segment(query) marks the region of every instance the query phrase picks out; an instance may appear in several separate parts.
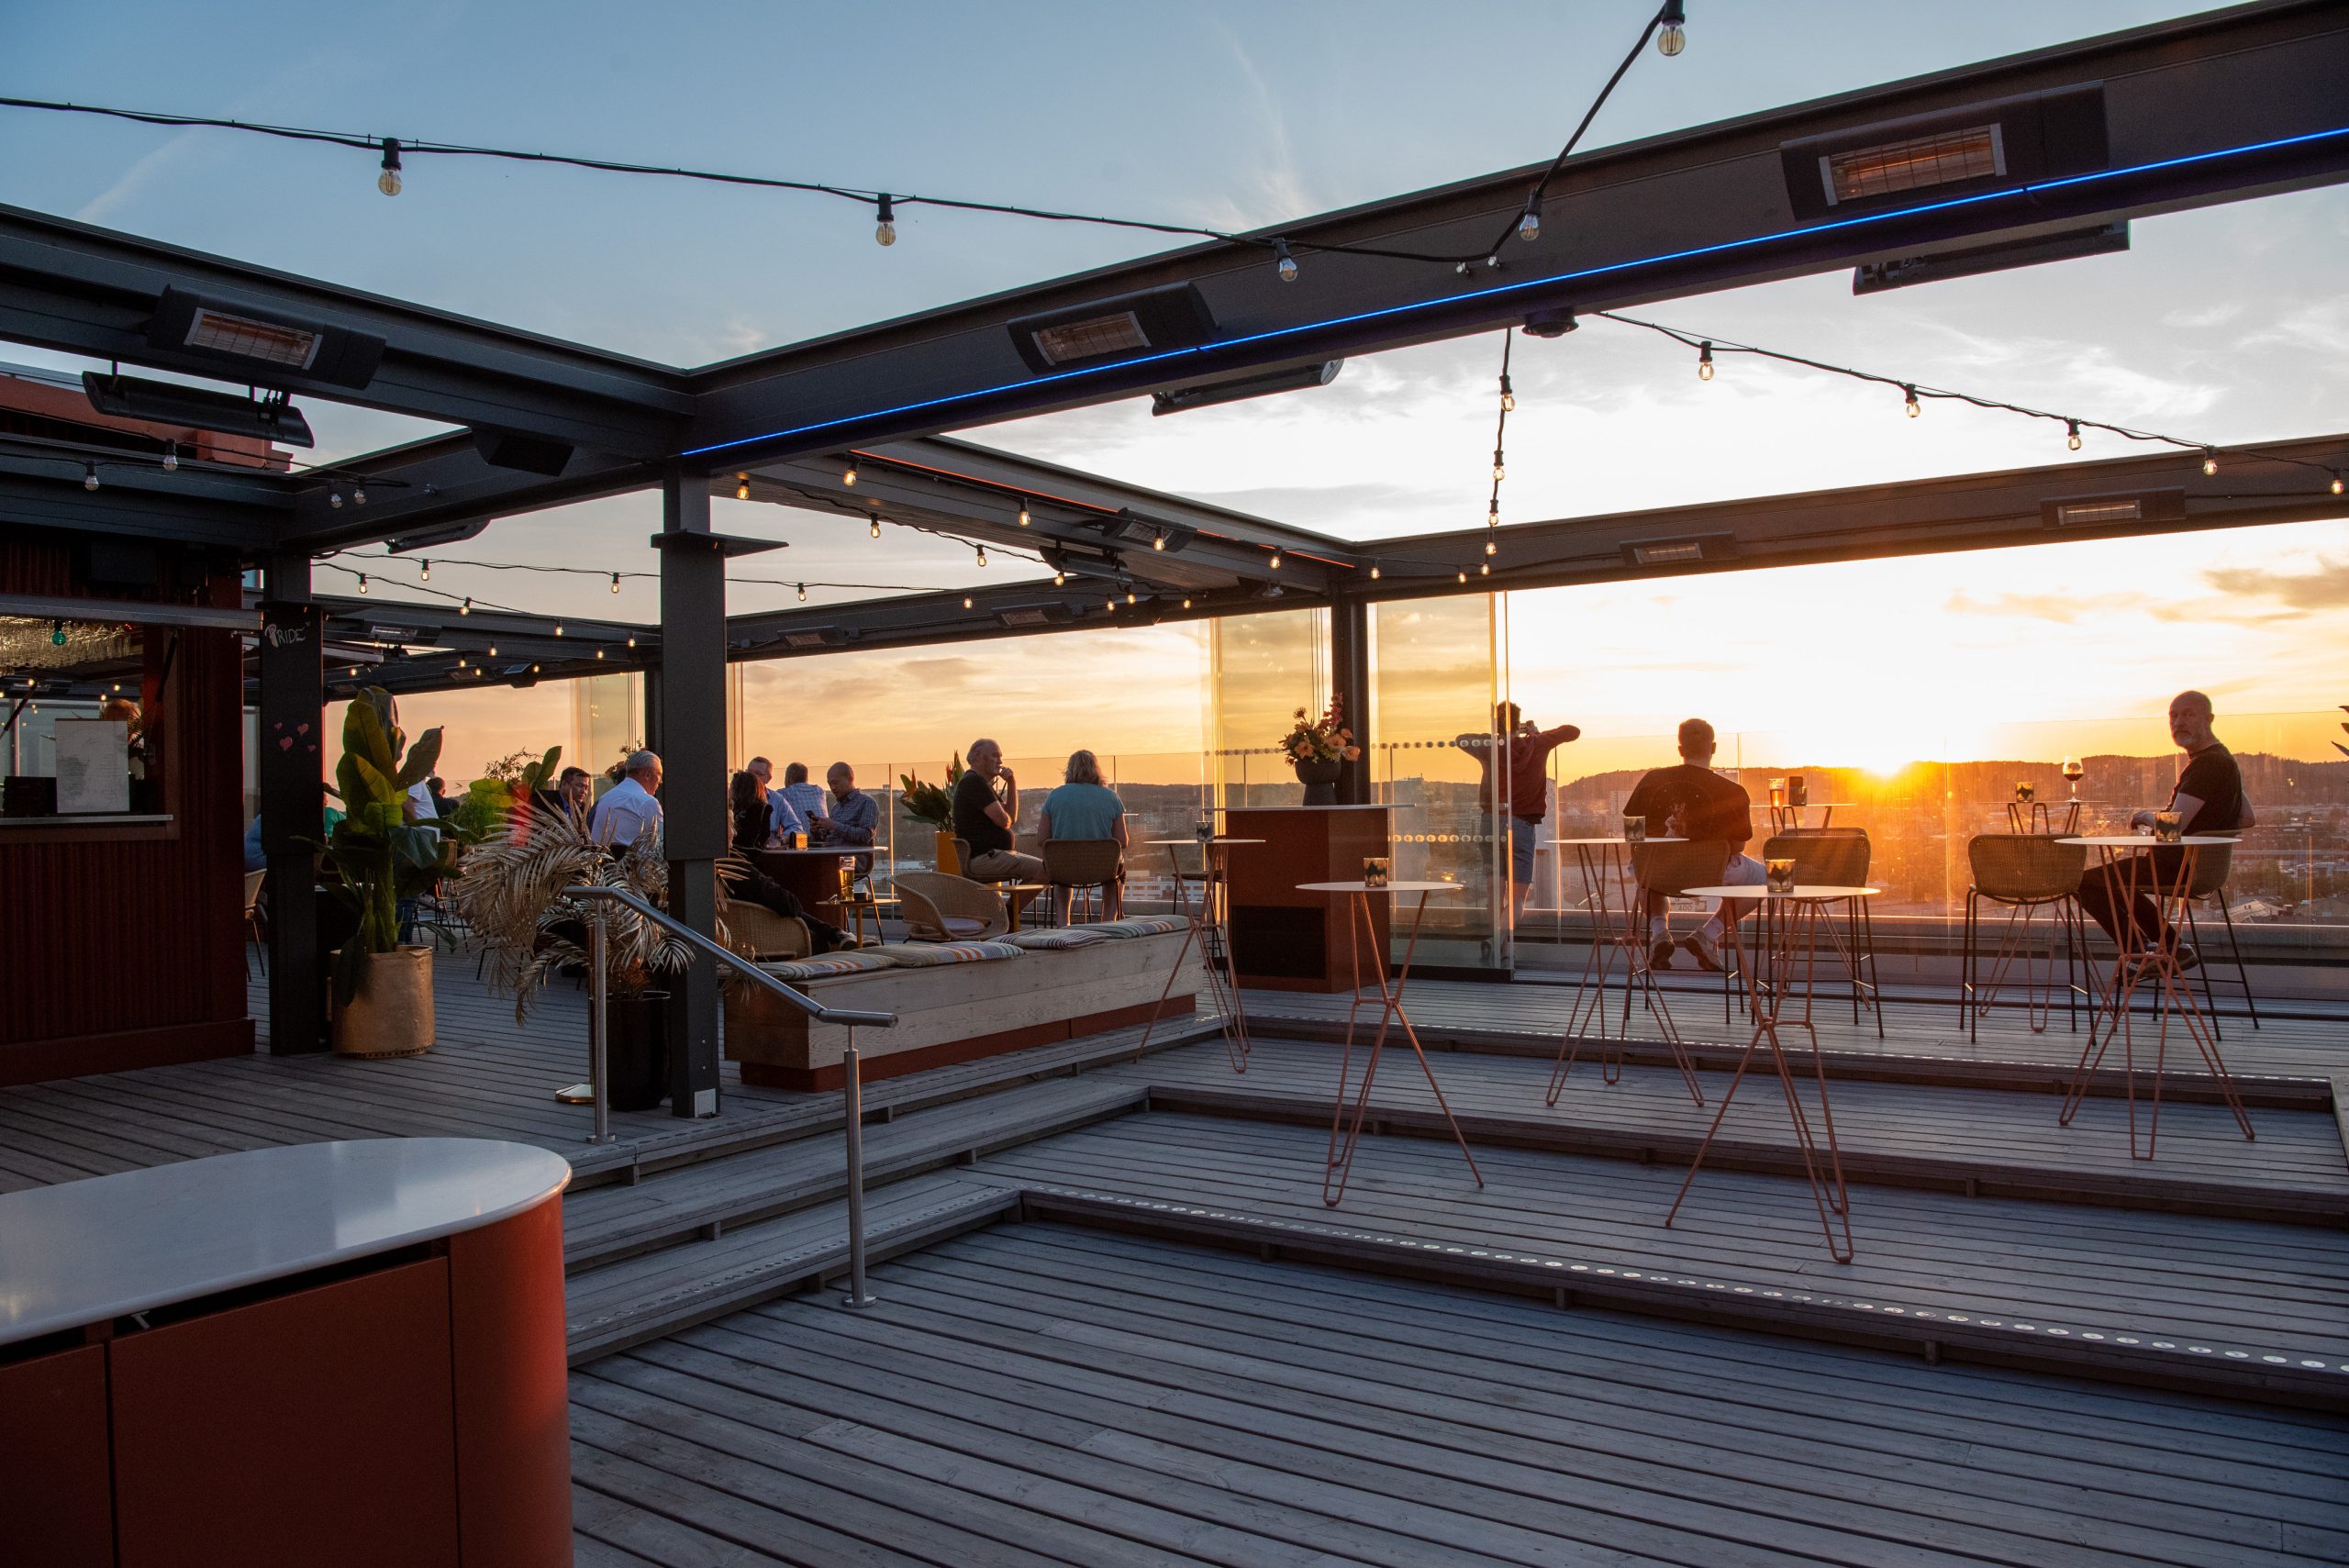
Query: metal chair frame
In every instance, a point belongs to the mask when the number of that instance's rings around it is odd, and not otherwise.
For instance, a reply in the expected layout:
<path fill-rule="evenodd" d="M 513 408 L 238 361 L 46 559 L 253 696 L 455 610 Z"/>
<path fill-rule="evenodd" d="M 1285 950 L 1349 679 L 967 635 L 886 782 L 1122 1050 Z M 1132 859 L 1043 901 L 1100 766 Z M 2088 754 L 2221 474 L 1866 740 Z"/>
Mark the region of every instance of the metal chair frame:
<path fill-rule="evenodd" d="M 1852 886 L 1866 884 L 1872 860 L 1872 845 L 1865 828 L 1822 827 L 1816 828 L 1793 828 L 1775 834 L 1765 842 L 1763 858 L 1794 858 L 1798 884 Z M 1845 969 L 1854 1025 L 1860 1023 L 1862 1002 L 1874 1013 L 1879 1039 L 1884 1039 L 1883 996 L 1868 900 L 1855 897 L 1842 900 L 1843 919 L 1840 929 L 1832 917 L 1820 920 L 1837 961 Z"/>
<path fill-rule="evenodd" d="M 2080 998 L 2087 997 L 2092 1031 L 2096 1025 L 2099 997 L 2080 983 L 2095 974 L 2089 962 L 2084 916 L 2076 895 L 2079 877 L 2074 876 L 2072 888 L 2030 896 L 2008 896 L 1982 890 L 1976 871 L 1966 893 L 1958 1001 L 1970 1041 L 1978 1040 L 1978 1020 L 1995 1001 L 2018 960 L 2023 964 L 2026 1024 L 2036 1034 L 2053 1023 L 2054 953 L 2047 951 L 2045 981 L 2039 980 L 2030 939 L 2038 911 L 2050 910 L 2063 937 L 2065 970 L 2065 987 L 2069 1031 L 2077 1033 Z M 2009 910 L 1986 978 L 1979 951 L 1980 910 L 1985 903 Z M 2007 834 L 1977 836 L 1977 840 L 2011 841 L 2019 838 L 2054 838 L 2059 835 Z M 2086 872 L 2086 854 L 2080 856 L 2081 873 Z M 1972 871 L 1973 845 L 1969 842 L 1969 867 Z"/>

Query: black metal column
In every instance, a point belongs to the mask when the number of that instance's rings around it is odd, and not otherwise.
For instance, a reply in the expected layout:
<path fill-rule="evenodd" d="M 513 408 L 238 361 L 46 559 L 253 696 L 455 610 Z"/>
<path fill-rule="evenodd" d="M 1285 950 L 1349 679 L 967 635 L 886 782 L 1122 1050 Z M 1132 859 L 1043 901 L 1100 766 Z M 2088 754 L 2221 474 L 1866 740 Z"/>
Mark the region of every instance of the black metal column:
<path fill-rule="evenodd" d="M 659 536 L 662 641 L 660 663 L 648 681 L 650 717 L 656 722 L 664 778 L 662 793 L 669 876 L 669 913 L 705 936 L 714 936 L 716 924 L 715 862 L 727 849 L 725 556 L 721 541 L 711 535 L 708 477 L 700 472 L 674 467 L 662 479 L 663 532 Z M 690 1118 L 717 1115 L 719 1080 L 719 978 L 713 962 L 699 957 L 672 987 L 668 1038 L 673 1115 Z"/>
<path fill-rule="evenodd" d="M 269 557 L 265 566 L 263 627 L 259 644 L 259 801 L 269 873 L 269 1045 L 272 1054 L 313 1053 L 327 1047 L 324 966 L 319 950 L 319 904 L 313 847 L 322 834 L 322 758 L 330 740 L 323 734 L 323 617 L 311 600 L 311 561 L 306 553 Z"/>
<path fill-rule="evenodd" d="M 1343 723 L 1353 730 L 1364 757 L 1344 770 L 1337 789 L 1341 804 L 1361 805 L 1371 802 L 1371 735 L 1369 606 L 1361 600 L 1341 595 L 1333 600 L 1330 610 L 1331 684 L 1333 695 L 1341 702 Z"/>

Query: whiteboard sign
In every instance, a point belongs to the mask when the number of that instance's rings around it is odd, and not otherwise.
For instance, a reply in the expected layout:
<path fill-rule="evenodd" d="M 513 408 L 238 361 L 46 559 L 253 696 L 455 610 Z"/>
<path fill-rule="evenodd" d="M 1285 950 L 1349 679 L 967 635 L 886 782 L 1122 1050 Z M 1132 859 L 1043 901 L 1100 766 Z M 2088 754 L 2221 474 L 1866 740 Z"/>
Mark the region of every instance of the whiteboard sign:
<path fill-rule="evenodd" d="M 128 723 L 121 719 L 60 719 L 53 724 L 53 741 L 57 786 L 57 809 L 60 814 L 124 814 L 129 810 L 128 744 Z"/>

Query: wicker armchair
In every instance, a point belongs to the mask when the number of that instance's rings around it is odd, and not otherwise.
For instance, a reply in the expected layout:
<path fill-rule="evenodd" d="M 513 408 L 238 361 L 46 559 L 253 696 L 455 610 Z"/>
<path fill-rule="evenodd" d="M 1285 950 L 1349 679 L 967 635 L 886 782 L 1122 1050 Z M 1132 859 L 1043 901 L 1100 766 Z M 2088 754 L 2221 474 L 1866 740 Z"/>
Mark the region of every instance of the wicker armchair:
<path fill-rule="evenodd" d="M 900 872 L 894 881 L 910 940 L 966 941 L 998 936 L 1008 929 L 1009 920 L 1004 902 L 995 890 L 966 878 L 933 873 Z"/>
<path fill-rule="evenodd" d="M 1042 882 L 1053 891 L 1055 909 L 1067 909 L 1073 917 L 1079 896 L 1088 893 L 1103 897 L 1110 884 L 1123 882 L 1122 849 L 1113 839 L 1054 839 L 1041 845 Z"/>
<path fill-rule="evenodd" d="M 2044 954 L 2045 980 L 2039 979 L 2038 958 L 2028 941 L 2035 915 L 2048 909 L 2065 950 L 2067 1017 L 2071 1029 L 2077 1029 L 2077 1006 L 2082 988 L 2076 975 L 2087 976 L 2087 949 L 2081 912 L 2075 897 L 2086 868 L 2086 848 L 2061 843 L 2054 835 L 1978 834 L 1967 843 L 1972 879 L 1966 897 L 1959 1001 L 1971 1040 L 1978 1037 L 1978 1022 L 2018 958 L 2024 967 L 2026 1022 L 2034 1033 L 2044 1029 L 2052 1018 L 2053 951 Z M 2009 911 L 1986 979 L 1978 951 L 1981 906 L 1987 902 Z"/>
<path fill-rule="evenodd" d="M 813 951 L 812 936 L 807 925 L 798 918 L 780 916 L 760 905 L 740 899 L 728 901 L 719 915 L 729 948 L 746 957 L 757 961 L 781 961 L 808 956 Z"/>

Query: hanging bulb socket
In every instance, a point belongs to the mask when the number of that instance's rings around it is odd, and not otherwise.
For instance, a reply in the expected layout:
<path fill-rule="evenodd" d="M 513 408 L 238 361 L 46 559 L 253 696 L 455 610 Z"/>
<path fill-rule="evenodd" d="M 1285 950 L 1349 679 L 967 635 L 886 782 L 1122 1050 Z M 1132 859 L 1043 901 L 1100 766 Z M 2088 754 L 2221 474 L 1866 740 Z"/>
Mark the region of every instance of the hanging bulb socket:
<path fill-rule="evenodd" d="M 1030 526 L 1031 518 L 1030 508 L 1024 497 L 1020 504 L 1017 516 L 1017 520 L 1019 527 L 1026 528 Z"/>
<path fill-rule="evenodd" d="M 397 139 L 388 137 L 382 139 L 382 160 L 376 183 L 379 192 L 386 197 L 395 197 L 401 194 L 403 186 L 400 151 L 401 144 Z"/>
<path fill-rule="evenodd" d="M 429 582 L 431 575 L 431 564 L 429 559 L 422 559 L 420 562 L 421 569 L 420 577 L 421 581 Z"/>
<path fill-rule="evenodd" d="M 1277 275 L 1282 283 L 1293 283 L 1297 280 L 1299 270 L 1286 240 L 1277 239 L 1274 242 Z"/>
<path fill-rule="evenodd" d="M 1381 567 L 1376 562 L 1373 562 L 1368 568 L 1369 578 L 1373 581 L 1378 581 L 1381 577 Z"/>
<path fill-rule="evenodd" d="M 750 489 L 747 473 L 738 473 L 735 498 L 740 501 L 747 501 L 750 497 Z"/>
<path fill-rule="evenodd" d="M 1282 566 L 1282 556 L 1276 548 L 1269 556 L 1268 564 L 1270 569 L 1276 571 Z"/>
<path fill-rule="evenodd" d="M 364 506 L 366 502 L 366 496 L 363 487 L 354 487 L 351 497 L 354 506 Z"/>
<path fill-rule="evenodd" d="M 983 543 L 975 547 L 975 556 L 977 567 L 985 568 L 989 562 L 985 548 Z"/>
<path fill-rule="evenodd" d="M 807 584 L 801 583 L 796 585 L 796 596 L 797 602 L 804 603 L 807 600 Z"/>
<path fill-rule="evenodd" d="M 179 466 L 179 460 L 175 441 L 167 441 L 164 452 L 161 462 L 161 470 L 166 473 L 176 472 Z"/>
<path fill-rule="evenodd" d="M 1658 15 L 1657 47 L 1660 54 L 1667 58 L 1677 57 L 1686 49 L 1685 7 L 1680 0 L 1668 0 Z"/>
<path fill-rule="evenodd" d="M 1504 453 L 1502 448 L 1497 447 L 1494 455 L 1492 469 L 1492 478 L 1497 482 L 1506 480 L 1506 470 Z"/>
<path fill-rule="evenodd" d="M 966 610 L 973 608 L 974 603 L 972 595 L 966 595 L 963 596 L 962 607 Z"/>
<path fill-rule="evenodd" d="M 340 510 L 344 506 L 344 497 L 339 490 L 329 490 L 328 501 L 330 508 Z M 89 488 L 95 488 L 94 484 Z"/>
<path fill-rule="evenodd" d="M 1700 342 L 1698 367 L 1698 374 L 1700 381 L 1709 382 L 1715 377 L 1715 366 L 1710 340 Z"/>
<path fill-rule="evenodd" d="M 891 196 L 885 193 L 880 195 L 876 208 L 875 240 L 883 248 L 894 245 L 897 238 L 894 206 Z"/>
<path fill-rule="evenodd" d="M 1480 563 L 1479 572 L 1479 575 L 1489 575 L 1490 566 L 1488 562 L 1486 563 Z"/>
<path fill-rule="evenodd" d="M 2066 420 L 2067 437 L 2066 443 L 2068 450 L 2075 451 L 2081 450 L 2083 443 L 2079 422 L 2076 419 Z"/>
<path fill-rule="evenodd" d="M 620 574 L 615 572 L 610 574 L 609 588 L 609 593 L 616 595 L 620 592 Z"/>
<path fill-rule="evenodd" d="M 465 596 L 460 606 L 459 613 L 469 617 L 473 605 L 473 600 L 471 596 Z"/>
<path fill-rule="evenodd" d="M 1905 404 L 1905 411 L 1908 417 L 1913 418 L 1920 417 L 1921 409 L 1916 390 L 1913 385 L 1904 384 L 1901 389 L 1904 393 Z"/>
<path fill-rule="evenodd" d="M 1500 406 L 1503 413 L 1515 412 L 1517 406 L 1510 377 L 1505 373 L 1499 377 L 1500 392 Z"/>
<path fill-rule="evenodd" d="M 94 492 L 100 488 L 100 482 L 95 463 L 85 462 L 83 486 L 85 491 Z"/>
<path fill-rule="evenodd" d="M 2332 478 L 2329 488 L 2332 495 L 2338 496 L 2344 493 L 2344 482 L 2342 475 L 2335 473 Z"/>
<path fill-rule="evenodd" d="M 1485 545 L 1484 553 L 1488 557 L 1496 555 L 1497 551 L 1497 545 L 1496 540 L 1488 538 Z"/>
<path fill-rule="evenodd" d="M 357 591 L 360 595 L 364 595 L 369 594 L 368 577 L 363 573 L 359 573 L 357 580 Z"/>
<path fill-rule="evenodd" d="M 2201 472 L 2207 476 L 2215 476 L 2218 471 L 2217 451 L 2215 448 L 2205 447 Z"/>
<path fill-rule="evenodd" d="M 1052 580 L 1055 587 L 1065 585 L 1066 578 L 1064 572 L 1055 570 Z"/>
<path fill-rule="evenodd" d="M 869 527 L 869 536 L 873 539 L 878 540 L 881 537 L 881 519 L 876 516 L 871 519 Z"/>
<path fill-rule="evenodd" d="M 858 482 L 859 473 L 857 464 L 852 458 L 842 473 L 842 482 L 845 486 L 853 487 Z"/>
<path fill-rule="evenodd" d="M 1166 547 L 1166 534 L 1162 530 L 1153 535 L 1152 541 L 1152 548 L 1154 551 L 1163 552 Z"/>
<path fill-rule="evenodd" d="M 66 645 L 67 638 L 64 623 L 61 619 L 53 620 L 50 639 L 52 646 L 61 648 Z"/>
<path fill-rule="evenodd" d="M 1518 237 L 1522 240 L 1529 243 L 1538 239 L 1541 232 L 1541 223 L 1538 200 L 1529 200 L 1517 228 Z"/>
<path fill-rule="evenodd" d="M 1464 584 L 1465 584 L 1467 575 L 1464 570 L 1461 570 L 1456 574 L 1457 582 Z"/>

